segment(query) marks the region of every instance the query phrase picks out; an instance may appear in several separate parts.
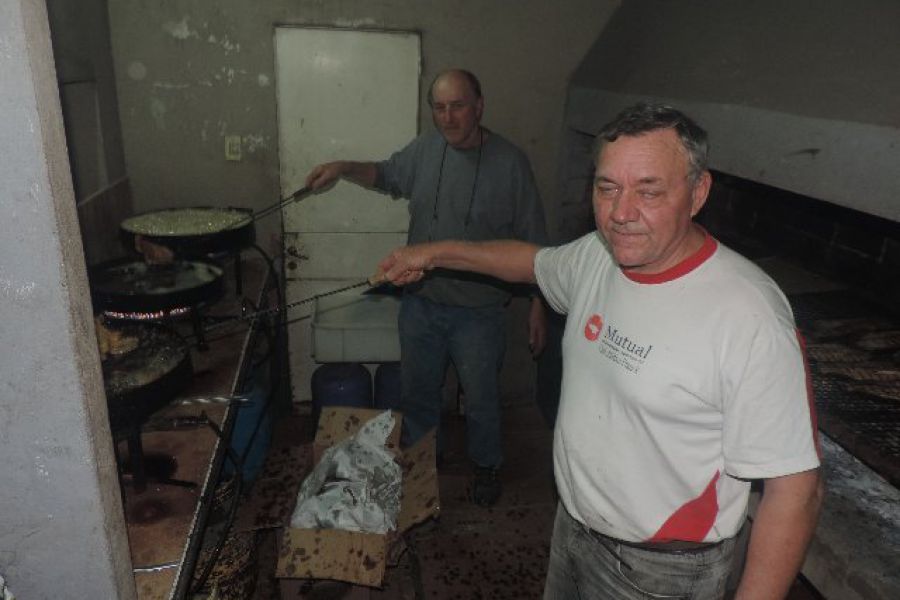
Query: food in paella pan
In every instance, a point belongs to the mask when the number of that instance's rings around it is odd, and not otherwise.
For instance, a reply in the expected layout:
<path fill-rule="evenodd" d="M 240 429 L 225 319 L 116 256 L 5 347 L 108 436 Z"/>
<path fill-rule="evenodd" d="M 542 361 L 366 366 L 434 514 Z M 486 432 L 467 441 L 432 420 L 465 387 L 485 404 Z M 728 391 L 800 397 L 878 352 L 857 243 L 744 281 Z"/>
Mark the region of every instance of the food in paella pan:
<path fill-rule="evenodd" d="M 171 264 L 174 260 L 174 252 L 170 249 L 162 245 L 153 243 L 141 235 L 136 235 L 134 239 L 135 250 L 144 257 L 145 262 L 149 264 Z"/>
<path fill-rule="evenodd" d="M 206 235 L 225 231 L 245 225 L 251 219 L 247 212 L 235 209 L 227 208 L 203 207 L 205 208 L 185 208 L 167 209 L 136 215 L 126 219 L 121 223 L 121 227 L 132 234 L 153 237 Z"/>
<path fill-rule="evenodd" d="M 134 336 L 127 336 L 121 331 L 106 327 L 100 317 L 95 317 L 94 321 L 98 344 L 98 348 L 102 361 L 111 356 L 120 356 L 132 351 L 139 345 L 139 339 Z"/>
<path fill-rule="evenodd" d="M 172 372 L 181 365 L 188 355 L 189 349 L 178 336 L 164 328 L 148 324 L 127 325 L 125 329 L 136 341 L 136 347 L 133 352 L 122 355 L 112 355 L 103 364 L 105 388 L 108 396 L 120 396 L 134 391 L 159 380 Z"/>

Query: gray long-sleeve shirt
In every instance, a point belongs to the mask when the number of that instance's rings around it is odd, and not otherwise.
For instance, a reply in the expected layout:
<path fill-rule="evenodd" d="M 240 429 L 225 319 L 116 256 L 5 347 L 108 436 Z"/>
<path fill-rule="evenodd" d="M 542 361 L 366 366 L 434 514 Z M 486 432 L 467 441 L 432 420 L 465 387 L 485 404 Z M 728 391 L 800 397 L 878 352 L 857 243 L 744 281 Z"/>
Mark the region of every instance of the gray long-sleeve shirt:
<path fill-rule="evenodd" d="M 419 136 L 387 160 L 378 163 L 375 187 L 395 196 L 409 198 L 410 221 L 408 243 L 452 239 L 477 241 L 499 239 L 517 239 L 543 245 L 547 243 L 543 209 L 529 161 L 522 151 L 498 134 L 486 131 L 484 142 L 480 147 L 458 150 L 448 145 L 439 132 L 433 130 Z M 459 306 L 482 306 L 505 303 L 511 295 L 508 286 L 491 277 L 440 269 L 428 273 L 425 279 L 406 290 L 440 303 Z"/>

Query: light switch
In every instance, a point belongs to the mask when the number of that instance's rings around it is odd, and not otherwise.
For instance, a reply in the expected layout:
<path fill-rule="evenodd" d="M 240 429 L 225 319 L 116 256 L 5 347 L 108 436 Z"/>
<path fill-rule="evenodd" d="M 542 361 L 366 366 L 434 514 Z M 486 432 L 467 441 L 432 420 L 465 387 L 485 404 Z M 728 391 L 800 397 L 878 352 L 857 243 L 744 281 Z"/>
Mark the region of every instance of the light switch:
<path fill-rule="evenodd" d="M 225 158 L 229 161 L 239 161 L 242 159 L 241 140 L 241 135 L 230 135 L 225 137 Z"/>

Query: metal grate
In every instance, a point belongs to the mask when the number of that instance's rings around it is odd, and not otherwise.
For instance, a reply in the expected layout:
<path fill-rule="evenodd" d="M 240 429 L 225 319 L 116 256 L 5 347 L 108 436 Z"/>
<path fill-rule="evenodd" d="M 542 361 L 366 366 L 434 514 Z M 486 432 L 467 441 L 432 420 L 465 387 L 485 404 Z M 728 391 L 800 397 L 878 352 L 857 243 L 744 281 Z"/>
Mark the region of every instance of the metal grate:
<path fill-rule="evenodd" d="M 860 323 L 858 330 L 848 329 L 836 337 L 832 336 L 816 347 L 817 341 L 821 342 L 822 323 L 829 321 L 829 327 L 834 325 L 833 320 L 876 319 L 880 322 L 878 328 L 900 328 L 900 319 L 848 290 L 796 295 L 790 297 L 798 327 L 811 343 L 810 366 L 820 429 L 894 485 L 900 487 L 900 378 L 891 380 L 890 370 L 900 366 L 890 360 L 900 356 L 900 343 L 897 348 L 879 346 L 876 350 L 865 346 L 865 323 Z M 869 365 L 888 365 L 879 372 L 881 380 L 849 377 Z M 828 375 L 822 371 L 834 371 Z"/>

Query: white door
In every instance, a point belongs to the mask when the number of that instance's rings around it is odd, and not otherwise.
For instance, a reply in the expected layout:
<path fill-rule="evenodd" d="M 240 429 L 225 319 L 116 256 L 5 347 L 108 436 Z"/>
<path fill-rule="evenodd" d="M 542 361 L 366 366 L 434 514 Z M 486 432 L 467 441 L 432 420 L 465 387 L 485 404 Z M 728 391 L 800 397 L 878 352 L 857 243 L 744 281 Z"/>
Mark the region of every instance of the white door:
<path fill-rule="evenodd" d="M 301 188 L 311 167 L 330 160 L 383 160 L 417 135 L 420 64 L 420 43 L 419 34 L 292 27 L 275 28 L 276 78 L 281 186 L 283 198 Z M 330 190 L 295 203 L 284 210 L 284 238 L 288 303 L 359 281 L 374 273 L 378 260 L 391 249 L 405 243 L 408 220 L 407 203 L 341 181 Z M 310 343 L 310 319 L 290 324 L 290 363 L 294 402 L 310 399 L 309 379 L 314 368 Z M 291 310 L 288 320 L 311 313 L 311 304 Z"/>

